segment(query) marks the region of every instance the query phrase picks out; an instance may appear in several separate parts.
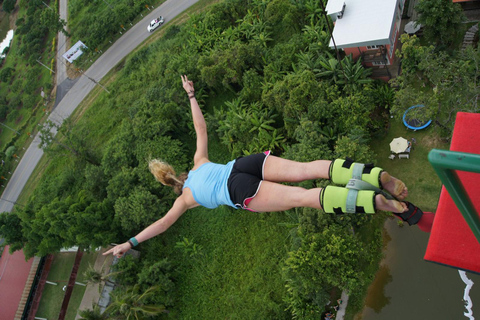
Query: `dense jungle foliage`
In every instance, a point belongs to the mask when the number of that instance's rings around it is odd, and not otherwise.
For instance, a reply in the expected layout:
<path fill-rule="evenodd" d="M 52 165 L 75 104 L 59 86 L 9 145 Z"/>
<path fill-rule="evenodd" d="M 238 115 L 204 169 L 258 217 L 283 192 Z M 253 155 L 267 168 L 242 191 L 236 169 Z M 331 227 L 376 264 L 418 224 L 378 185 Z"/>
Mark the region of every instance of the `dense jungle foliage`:
<path fill-rule="evenodd" d="M 228 0 L 217 4 L 202 14 L 194 15 L 182 25 L 170 25 L 160 40 L 136 52 L 117 67 L 116 80 L 109 84 L 110 95 L 102 92 L 77 123 L 69 122 L 59 130 L 62 138 L 47 145 L 46 151 L 53 157 L 43 179 L 26 206 L 9 215 L 0 215 L 0 230 L 14 250 L 22 248 L 27 257 L 57 252 L 60 248 L 76 245 L 89 249 L 127 239 L 166 213 L 175 198 L 173 192 L 157 183 L 148 171 L 147 160 L 156 157 L 171 163 L 179 173 L 192 167 L 195 139 L 187 98 L 180 82 L 180 74 L 186 74 L 194 80 L 198 99 L 206 115 L 210 137 L 210 159 L 215 162 L 226 162 L 232 158 L 269 149 L 277 155 L 300 161 L 351 157 L 363 162 L 373 161 L 375 156 L 367 145 L 371 136 L 385 127 L 385 118 L 394 100 L 393 90 L 384 83 L 375 82 L 368 78 L 369 71 L 347 56 L 338 61 L 334 52 L 328 48 L 329 38 L 325 19 L 316 0 Z M 347 290 L 351 296 L 350 305 L 358 309 L 380 257 L 382 215 L 335 216 L 309 209 L 297 209 L 282 213 L 254 215 L 229 208 L 220 208 L 213 211 L 195 209 L 164 234 L 141 245 L 142 257 L 140 262 L 123 261 L 125 273 L 120 277 L 130 293 L 135 283 L 145 290 L 155 284 L 148 277 L 162 283 L 161 292 L 148 300 L 170 311 L 156 316 L 178 318 L 224 318 L 226 313 L 232 319 L 318 319 L 326 304 L 342 290 Z M 326 181 L 302 182 L 303 187 L 326 186 Z M 256 246 L 268 242 L 273 244 L 267 251 L 259 252 Z M 402 90 L 413 77 L 402 79 Z"/>
<path fill-rule="evenodd" d="M 61 248 L 76 245 L 88 248 L 103 246 L 130 236 L 165 214 L 174 199 L 171 190 L 156 183 L 147 169 L 146 160 L 152 157 L 163 158 L 181 172 L 190 168 L 194 149 L 194 139 L 187 99 L 180 84 L 180 74 L 188 74 L 195 82 L 198 97 L 205 109 L 210 133 L 230 151 L 210 160 L 222 162 L 229 158 L 270 149 L 278 155 L 301 161 L 351 156 L 360 161 L 371 161 L 375 158 L 366 144 L 371 133 L 384 127 L 384 122 L 371 114 L 384 112 L 385 103 L 382 99 L 386 85 L 372 82 L 368 77 L 368 71 L 348 57 L 338 62 L 329 48 L 325 22 L 315 1 L 236 1 L 218 3 L 205 14 L 192 16 L 183 26 L 170 26 L 163 39 L 137 52 L 120 67 L 118 80 L 110 86 L 111 95 L 101 95 L 91 109 L 101 109 L 110 116 L 93 128 L 89 122 L 90 112 L 85 113 L 80 124 L 75 127 L 63 126 L 61 130 L 70 149 L 53 144 L 49 151 L 76 149 L 81 154 L 68 152 L 74 158 L 62 160 L 70 163 L 65 171 L 57 172 L 52 168 L 25 208 L 9 216 L 10 231 L 5 236 L 15 250 L 23 247 L 26 257 L 56 252 Z M 330 297 L 331 288 L 356 292 L 364 290 L 371 279 L 362 274 L 362 267 L 379 261 L 380 230 L 363 240 L 357 233 L 371 218 L 365 216 L 335 217 L 308 209 L 298 209 L 291 213 L 295 218 L 291 247 L 284 257 L 284 275 L 286 288 L 275 310 L 283 319 L 288 313 L 304 318 L 317 318 Z M 318 180 L 303 184 L 307 187 L 326 184 Z M 85 161 L 82 151 L 90 158 L 95 157 L 97 161 Z"/>

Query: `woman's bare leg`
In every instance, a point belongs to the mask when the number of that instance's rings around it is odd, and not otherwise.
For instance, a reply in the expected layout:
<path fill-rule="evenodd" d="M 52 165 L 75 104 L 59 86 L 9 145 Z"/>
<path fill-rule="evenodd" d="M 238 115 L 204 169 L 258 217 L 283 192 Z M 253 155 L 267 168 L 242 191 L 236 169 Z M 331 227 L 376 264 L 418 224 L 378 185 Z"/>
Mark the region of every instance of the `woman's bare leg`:
<path fill-rule="evenodd" d="M 329 169 L 331 161 L 329 160 L 318 160 L 304 163 L 281 158 L 269 155 L 266 160 L 264 170 L 264 180 L 275 182 L 299 182 L 307 180 L 320 179 L 329 179 Z"/>
<path fill-rule="evenodd" d="M 300 187 L 292 186 L 288 186 L 264 180 L 261 184 L 259 190 L 254 198 L 248 203 L 248 208 L 260 212 L 267 212 L 282 211 L 297 207 L 309 207 L 317 209 L 321 209 L 319 198 L 321 188 L 307 189 L 309 190 Z"/>

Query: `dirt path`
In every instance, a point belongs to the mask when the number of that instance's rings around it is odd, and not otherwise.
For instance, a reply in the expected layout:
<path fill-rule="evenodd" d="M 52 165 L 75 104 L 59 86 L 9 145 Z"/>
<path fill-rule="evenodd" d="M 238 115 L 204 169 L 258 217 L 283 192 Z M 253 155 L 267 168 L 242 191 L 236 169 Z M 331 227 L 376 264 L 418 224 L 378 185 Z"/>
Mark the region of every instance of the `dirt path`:
<path fill-rule="evenodd" d="M 11 13 L 9 17 L 10 29 L 11 29 L 15 30 L 16 28 L 15 22 L 16 24 L 17 17 L 19 10 L 19 4 L 20 0 L 17 0 L 15 7 L 15 8 L 12 13 Z M 2 11 L 3 12 L 1 12 L 4 16 L 6 13 Z"/>

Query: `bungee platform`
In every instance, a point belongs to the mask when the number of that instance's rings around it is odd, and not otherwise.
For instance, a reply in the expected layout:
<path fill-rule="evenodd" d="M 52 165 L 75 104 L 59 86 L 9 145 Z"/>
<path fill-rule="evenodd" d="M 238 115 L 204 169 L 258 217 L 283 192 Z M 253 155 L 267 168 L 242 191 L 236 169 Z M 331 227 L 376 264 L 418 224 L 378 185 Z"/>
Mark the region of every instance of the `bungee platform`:
<path fill-rule="evenodd" d="M 450 147 L 450 151 L 432 150 L 429 155 L 429 159 L 442 180 L 443 184 L 426 252 L 424 257 L 426 261 L 437 263 L 455 268 L 480 274 L 480 142 L 480 114 L 459 112 L 457 115 Z"/>

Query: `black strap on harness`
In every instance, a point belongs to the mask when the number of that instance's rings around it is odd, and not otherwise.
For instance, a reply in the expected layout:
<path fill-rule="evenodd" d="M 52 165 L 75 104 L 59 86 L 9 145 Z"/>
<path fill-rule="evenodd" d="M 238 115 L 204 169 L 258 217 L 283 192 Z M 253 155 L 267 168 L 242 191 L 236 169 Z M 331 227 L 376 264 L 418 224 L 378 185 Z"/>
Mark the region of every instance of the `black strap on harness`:
<path fill-rule="evenodd" d="M 411 203 L 406 201 L 403 203 L 406 203 L 408 207 L 408 211 L 407 212 L 399 213 L 393 213 L 398 216 L 402 219 L 402 220 L 407 222 L 410 226 L 418 223 L 423 215 L 423 211 L 422 210 Z"/>

